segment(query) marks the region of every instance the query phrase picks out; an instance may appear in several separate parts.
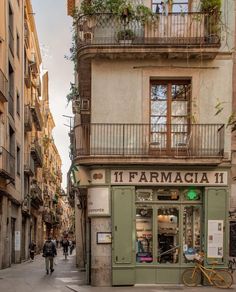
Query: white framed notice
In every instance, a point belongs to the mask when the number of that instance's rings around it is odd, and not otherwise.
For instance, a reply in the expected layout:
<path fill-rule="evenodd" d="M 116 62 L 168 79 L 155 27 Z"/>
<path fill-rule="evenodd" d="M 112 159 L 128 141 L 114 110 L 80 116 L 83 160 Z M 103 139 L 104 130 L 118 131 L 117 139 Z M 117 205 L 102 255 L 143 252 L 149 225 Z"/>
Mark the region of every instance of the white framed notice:
<path fill-rule="evenodd" d="M 20 251 L 21 250 L 20 243 L 20 231 L 15 231 L 15 251 Z"/>
<path fill-rule="evenodd" d="M 223 247 L 223 237 L 224 221 L 222 220 L 208 220 L 208 238 L 207 243 L 208 241 L 207 248 L 207 257 L 210 258 L 223 258 L 223 252 L 224 254 Z"/>

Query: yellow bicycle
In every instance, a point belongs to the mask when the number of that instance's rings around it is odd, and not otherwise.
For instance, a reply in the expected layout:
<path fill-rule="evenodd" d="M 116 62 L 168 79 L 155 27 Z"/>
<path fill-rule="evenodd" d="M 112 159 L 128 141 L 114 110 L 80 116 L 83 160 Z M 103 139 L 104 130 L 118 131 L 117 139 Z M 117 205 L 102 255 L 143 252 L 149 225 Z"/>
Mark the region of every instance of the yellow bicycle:
<path fill-rule="evenodd" d="M 231 273 L 226 270 L 222 269 L 216 269 L 214 268 L 217 263 L 218 262 L 212 262 L 212 268 L 207 268 L 202 265 L 203 259 L 202 255 L 200 254 L 195 254 L 197 255 L 193 259 L 196 263 L 195 267 L 186 269 L 183 273 L 182 276 L 182 280 L 185 285 L 189 287 L 193 287 L 201 284 L 202 276 L 202 275 L 207 279 L 210 284 L 216 287 L 221 288 L 230 288 L 233 282 L 233 278 L 231 274 Z M 188 260 L 190 259 L 185 255 Z"/>

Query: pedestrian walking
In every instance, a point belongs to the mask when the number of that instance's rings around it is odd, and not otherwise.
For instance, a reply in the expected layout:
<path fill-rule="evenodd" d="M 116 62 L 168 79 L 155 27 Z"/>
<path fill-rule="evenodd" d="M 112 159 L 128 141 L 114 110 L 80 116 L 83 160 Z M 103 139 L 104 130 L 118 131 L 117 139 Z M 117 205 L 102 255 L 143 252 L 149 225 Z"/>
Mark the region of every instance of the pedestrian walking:
<path fill-rule="evenodd" d="M 65 259 L 67 259 L 69 244 L 70 246 L 69 241 L 66 237 L 64 237 L 61 242 L 61 244 L 63 248 L 63 254 L 65 255 Z"/>
<path fill-rule="evenodd" d="M 48 237 L 48 240 L 44 243 L 43 250 L 43 257 L 45 257 L 46 273 L 49 274 L 49 267 L 51 274 L 54 270 L 54 258 L 57 254 L 57 252 L 55 244 L 52 242 L 51 237 Z"/>
<path fill-rule="evenodd" d="M 34 256 L 36 251 L 36 245 L 34 241 L 31 241 L 29 245 L 29 248 L 30 258 L 32 262 L 34 260 Z"/>

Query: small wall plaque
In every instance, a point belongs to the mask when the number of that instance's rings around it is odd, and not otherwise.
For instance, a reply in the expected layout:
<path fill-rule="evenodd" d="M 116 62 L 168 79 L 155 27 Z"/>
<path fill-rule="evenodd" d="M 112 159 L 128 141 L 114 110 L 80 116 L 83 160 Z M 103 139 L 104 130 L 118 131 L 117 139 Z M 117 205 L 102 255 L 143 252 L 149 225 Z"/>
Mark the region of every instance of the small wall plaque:
<path fill-rule="evenodd" d="M 112 242 L 112 237 L 111 232 L 97 232 L 97 244 L 111 244 Z"/>

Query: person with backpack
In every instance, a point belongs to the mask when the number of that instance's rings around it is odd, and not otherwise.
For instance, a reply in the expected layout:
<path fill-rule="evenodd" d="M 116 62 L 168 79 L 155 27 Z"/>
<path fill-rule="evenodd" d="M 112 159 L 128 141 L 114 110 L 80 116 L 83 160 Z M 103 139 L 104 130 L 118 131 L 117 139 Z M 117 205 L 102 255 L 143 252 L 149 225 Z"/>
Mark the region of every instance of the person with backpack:
<path fill-rule="evenodd" d="M 54 256 L 58 255 L 57 254 L 57 252 L 55 244 L 52 242 L 51 237 L 48 237 L 48 240 L 44 243 L 43 250 L 43 257 L 45 257 L 46 273 L 49 274 L 49 265 L 50 267 L 50 272 L 52 273 L 54 270 Z"/>

